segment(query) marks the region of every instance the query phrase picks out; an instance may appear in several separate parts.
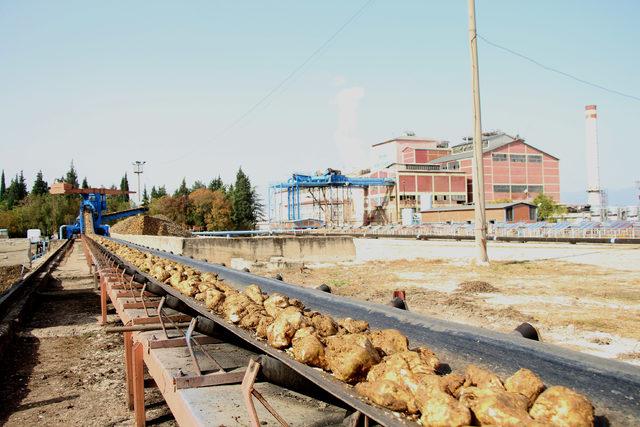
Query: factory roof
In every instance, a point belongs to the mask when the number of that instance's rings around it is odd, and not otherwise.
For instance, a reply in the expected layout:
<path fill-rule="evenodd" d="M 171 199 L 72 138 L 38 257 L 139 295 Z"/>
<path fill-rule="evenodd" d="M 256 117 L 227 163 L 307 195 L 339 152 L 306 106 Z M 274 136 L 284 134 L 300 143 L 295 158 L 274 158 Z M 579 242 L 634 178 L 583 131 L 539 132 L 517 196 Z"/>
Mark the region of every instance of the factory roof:
<path fill-rule="evenodd" d="M 537 148 L 525 143 L 523 139 L 518 136 L 514 137 L 502 132 L 497 133 L 493 133 L 483 136 L 483 153 L 489 152 L 514 142 L 520 141 L 533 148 L 556 159 L 556 157 Z M 473 142 L 466 142 L 452 147 L 451 146 L 453 154 L 438 158 L 432 161 L 432 163 L 441 163 L 473 157 Z"/>
<path fill-rule="evenodd" d="M 468 205 L 457 205 L 442 207 L 433 208 L 426 210 L 420 212 L 437 212 L 458 211 L 471 210 L 475 207 L 472 203 Z M 523 204 L 528 205 L 534 207 L 538 207 L 534 204 L 529 202 L 523 201 L 514 201 L 514 202 L 487 204 L 485 205 L 485 209 L 502 209 L 513 206 Z"/>
<path fill-rule="evenodd" d="M 483 137 L 483 153 L 491 151 L 511 143 L 520 140 L 504 133 L 500 134 L 490 135 Z M 466 143 L 459 144 L 452 147 L 453 154 L 436 159 L 433 161 L 438 163 L 473 157 L 473 142 L 464 142 Z"/>
<path fill-rule="evenodd" d="M 419 142 L 423 141 L 428 142 L 433 142 L 443 145 L 437 148 L 448 148 L 448 141 L 443 140 L 435 138 L 431 138 L 412 136 L 408 136 L 404 135 L 406 136 L 401 136 L 384 141 L 378 143 L 372 144 L 372 148 L 373 147 L 389 143 L 395 141 L 406 141 Z"/>

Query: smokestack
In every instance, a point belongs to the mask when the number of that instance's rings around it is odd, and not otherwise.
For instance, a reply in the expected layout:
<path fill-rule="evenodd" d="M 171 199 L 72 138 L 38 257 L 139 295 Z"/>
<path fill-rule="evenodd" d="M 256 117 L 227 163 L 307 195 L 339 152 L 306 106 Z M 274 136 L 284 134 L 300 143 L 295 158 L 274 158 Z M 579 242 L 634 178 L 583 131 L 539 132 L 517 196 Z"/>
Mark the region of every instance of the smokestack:
<path fill-rule="evenodd" d="M 589 105 L 585 107 L 586 125 L 586 145 L 588 181 L 587 191 L 588 195 L 588 203 L 591 207 L 591 212 L 600 217 L 603 201 L 602 192 L 600 187 L 599 170 L 598 142 L 597 137 L 597 109 L 596 105 Z"/>

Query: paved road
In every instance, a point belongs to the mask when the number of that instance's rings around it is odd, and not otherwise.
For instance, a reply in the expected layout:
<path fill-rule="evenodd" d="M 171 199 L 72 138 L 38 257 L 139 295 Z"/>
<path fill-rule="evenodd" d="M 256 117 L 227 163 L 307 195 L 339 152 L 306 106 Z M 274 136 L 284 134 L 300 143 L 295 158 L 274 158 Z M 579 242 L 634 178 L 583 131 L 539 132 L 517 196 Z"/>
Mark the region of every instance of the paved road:
<path fill-rule="evenodd" d="M 581 244 L 547 243 L 524 243 L 488 242 L 489 257 L 494 260 L 516 260 L 520 261 L 550 259 L 623 270 L 640 271 L 640 245 Z M 429 259 L 456 259 L 467 260 L 472 258 L 475 254 L 474 242 L 465 241 L 423 241 L 403 239 L 367 239 L 355 238 L 354 242 L 356 247 L 356 261 L 410 259 L 424 258 Z"/>

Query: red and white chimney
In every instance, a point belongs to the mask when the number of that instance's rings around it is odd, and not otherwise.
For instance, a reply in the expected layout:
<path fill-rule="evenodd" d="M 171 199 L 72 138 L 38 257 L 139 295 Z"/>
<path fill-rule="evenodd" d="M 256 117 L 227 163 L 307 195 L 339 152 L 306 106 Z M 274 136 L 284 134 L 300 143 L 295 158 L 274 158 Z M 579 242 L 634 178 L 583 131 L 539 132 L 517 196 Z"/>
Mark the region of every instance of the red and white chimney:
<path fill-rule="evenodd" d="M 587 185 L 588 203 L 591 207 L 591 212 L 600 215 L 603 203 L 602 191 L 600 187 L 599 170 L 598 140 L 597 133 L 597 109 L 596 105 L 588 105 L 585 107 L 586 125 L 586 152 L 588 180 Z"/>

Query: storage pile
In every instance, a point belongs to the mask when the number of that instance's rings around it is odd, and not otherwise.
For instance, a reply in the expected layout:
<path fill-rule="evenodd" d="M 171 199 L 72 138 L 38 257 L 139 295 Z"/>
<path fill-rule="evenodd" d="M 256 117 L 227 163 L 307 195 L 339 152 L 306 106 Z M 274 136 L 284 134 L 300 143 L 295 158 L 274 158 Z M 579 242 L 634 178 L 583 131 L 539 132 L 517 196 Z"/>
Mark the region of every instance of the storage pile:
<path fill-rule="evenodd" d="M 546 387 L 535 373 L 527 369 L 520 369 L 504 381 L 495 374 L 475 365 L 469 365 L 464 372 L 441 375 L 438 371 L 440 364 L 438 357 L 427 347 L 411 348 L 406 336 L 394 329 L 371 330 L 367 322 L 348 318 L 336 320 L 329 316 L 306 309 L 302 302 L 278 293 L 264 294 L 257 285 L 250 285 L 242 291 L 237 290 L 212 273 L 198 271 L 190 267 L 104 239 L 100 242 L 118 256 L 157 279 L 202 302 L 209 310 L 244 329 L 252 331 L 260 339 L 266 340 L 272 347 L 283 350 L 299 362 L 331 372 L 334 377 L 351 385 L 365 400 L 393 411 L 399 412 L 425 426 L 499 425 L 504 426 L 592 426 L 594 422 L 594 408 L 588 399 L 575 391 L 561 386 Z"/>
<path fill-rule="evenodd" d="M 121 220 L 111 227 L 111 232 L 119 234 L 150 235 L 167 236 L 188 237 L 192 236 L 189 232 L 179 225 L 169 220 L 147 215 L 138 215 Z"/>

